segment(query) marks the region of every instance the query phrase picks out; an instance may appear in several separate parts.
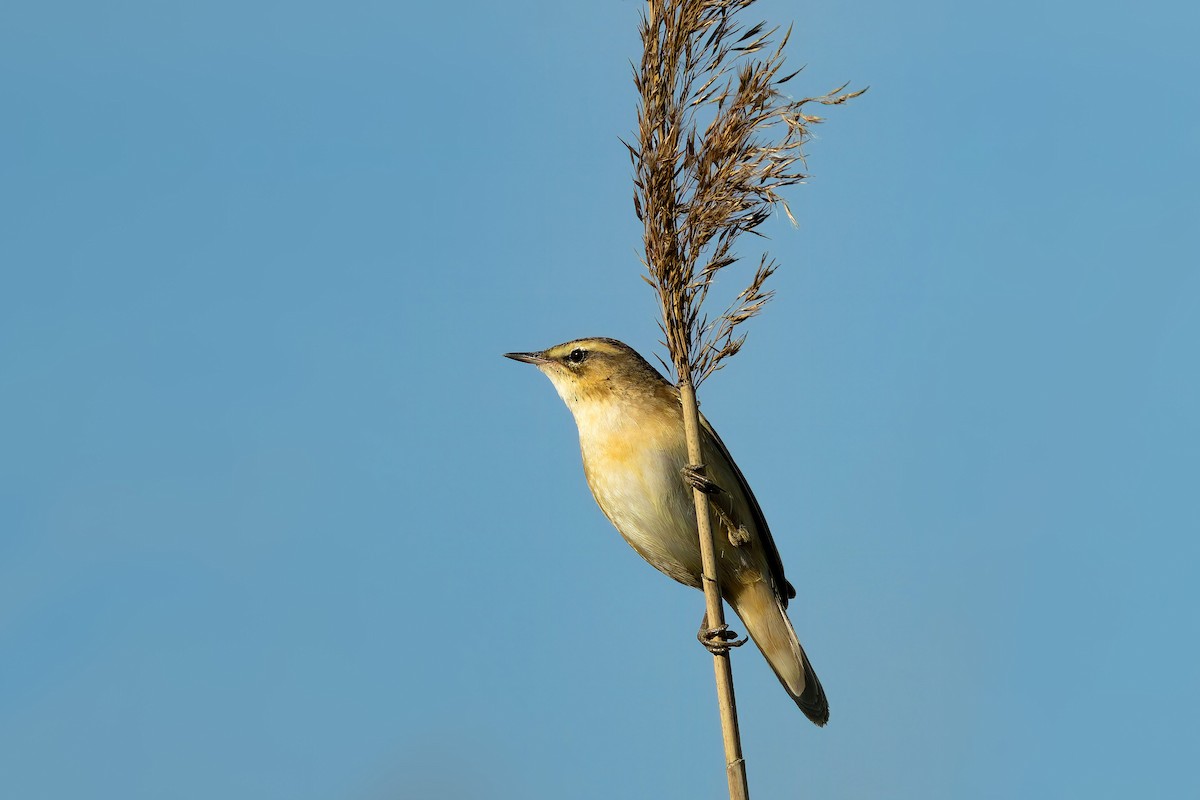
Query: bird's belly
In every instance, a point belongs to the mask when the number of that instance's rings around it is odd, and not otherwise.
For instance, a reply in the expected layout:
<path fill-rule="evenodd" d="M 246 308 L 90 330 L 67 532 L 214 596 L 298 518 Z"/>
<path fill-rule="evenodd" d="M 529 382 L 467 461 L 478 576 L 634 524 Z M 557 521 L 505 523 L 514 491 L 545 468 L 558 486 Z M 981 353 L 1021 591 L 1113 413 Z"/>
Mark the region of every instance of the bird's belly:
<path fill-rule="evenodd" d="M 696 587 L 700 585 L 701 561 L 691 492 L 687 490 L 680 473 L 687 454 L 642 441 L 637 449 L 626 450 L 608 447 L 598 452 L 584 449 L 584 465 L 589 485 L 599 506 L 627 542 L 651 565 L 679 582 Z"/>

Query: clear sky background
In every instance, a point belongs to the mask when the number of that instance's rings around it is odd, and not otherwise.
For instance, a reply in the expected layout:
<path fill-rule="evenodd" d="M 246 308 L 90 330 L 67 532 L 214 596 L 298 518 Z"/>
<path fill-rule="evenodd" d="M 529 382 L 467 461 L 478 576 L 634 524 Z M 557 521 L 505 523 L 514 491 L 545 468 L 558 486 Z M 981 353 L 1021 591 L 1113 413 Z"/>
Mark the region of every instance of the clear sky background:
<path fill-rule="evenodd" d="M 347 798 L 723 798 L 725 790 L 710 660 L 694 640 L 703 598 L 650 570 L 617 536 L 589 498 L 570 416 L 544 378 L 499 354 L 604 334 L 659 353 L 652 295 L 641 280 L 628 158 L 617 139 L 633 130 L 637 2 L 13 2 L 0 5 L 0 794 L 8 798 Z M 810 726 L 749 647 L 734 661 L 754 798 L 1106 798 L 1198 796 L 1199 337 L 1200 14 L 1193 3 L 761 2 L 754 15 L 795 24 L 793 92 L 816 94 L 849 79 L 871 92 L 831 116 L 810 149 L 811 183 L 791 194 L 801 225 L 770 224 L 778 300 L 751 327 L 747 349 L 701 389 L 701 401 L 757 491 L 799 595 L 791 611 L 832 701 L 829 728 Z"/>

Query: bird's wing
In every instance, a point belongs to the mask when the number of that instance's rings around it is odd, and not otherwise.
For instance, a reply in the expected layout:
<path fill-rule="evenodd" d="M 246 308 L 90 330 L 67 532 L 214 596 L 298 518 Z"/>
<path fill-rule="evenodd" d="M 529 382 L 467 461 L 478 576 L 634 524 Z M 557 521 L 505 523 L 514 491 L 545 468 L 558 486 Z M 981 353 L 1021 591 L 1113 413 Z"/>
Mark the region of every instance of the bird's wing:
<path fill-rule="evenodd" d="M 747 502 L 753 523 L 761 539 L 765 558 L 778 594 L 785 609 L 789 599 L 796 597 L 795 589 L 786 579 L 781 558 L 762 511 L 747 481 L 726 447 L 710 423 L 701 415 L 700 420 L 703 431 L 708 435 L 712 444 L 732 470 L 737 486 L 722 486 L 721 488 L 736 497 L 739 489 Z"/>

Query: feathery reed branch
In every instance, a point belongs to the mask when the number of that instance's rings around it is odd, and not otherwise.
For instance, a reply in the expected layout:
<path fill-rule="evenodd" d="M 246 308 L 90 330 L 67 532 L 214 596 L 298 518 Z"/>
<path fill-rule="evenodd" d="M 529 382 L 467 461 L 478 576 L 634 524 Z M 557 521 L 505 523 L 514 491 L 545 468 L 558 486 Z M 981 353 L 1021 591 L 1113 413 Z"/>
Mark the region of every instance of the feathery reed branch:
<path fill-rule="evenodd" d="M 778 265 L 764 253 L 749 284 L 718 317 L 710 321 L 701 308 L 718 273 L 739 260 L 732 247 L 741 233 L 754 233 L 778 204 L 796 222 L 779 190 L 805 180 L 803 147 L 819 117 L 804 110 L 809 104 L 838 105 L 862 93 L 838 89 L 824 95 L 792 101 L 779 88 L 797 73 L 780 77 L 789 30 L 772 46 L 777 29 L 760 22 L 746 29 L 735 18 L 755 0 L 648 0 L 640 27 L 644 55 L 633 76 L 640 96 L 637 145 L 626 144 L 635 170 L 634 210 L 644 226 L 646 280 L 656 291 L 663 317 L 660 323 L 678 381 L 690 467 L 703 475 L 696 387 L 740 350 L 745 338 L 737 327 L 760 312 L 773 293 L 763 287 Z M 730 799 L 748 800 L 745 762 L 742 754 L 728 647 L 712 647 Z M 697 487 L 693 491 L 702 564 L 707 628 L 724 630 L 724 617 L 707 496 Z"/>
<path fill-rule="evenodd" d="M 698 385 L 740 349 L 746 336 L 737 334 L 738 326 L 760 312 L 773 294 L 763 286 L 778 265 L 764 254 L 750 282 L 724 312 L 710 322 L 701 309 L 717 273 L 739 260 L 732 247 L 741 233 L 755 233 L 777 205 L 796 222 L 780 190 L 805 180 L 803 147 L 811 138 L 810 127 L 823 119 L 806 111 L 808 105 L 839 105 L 863 92 L 845 92 L 845 85 L 823 95 L 792 100 L 780 88 L 799 72 L 781 76 L 790 27 L 775 47 L 771 40 L 779 30 L 760 22 L 745 30 L 735 17 L 755 0 L 649 0 L 640 27 L 644 55 L 633 77 L 640 96 L 637 145 L 626 144 L 635 169 L 635 212 L 644 225 L 646 279 L 656 292 L 663 316 L 662 328 L 677 377 Z"/>

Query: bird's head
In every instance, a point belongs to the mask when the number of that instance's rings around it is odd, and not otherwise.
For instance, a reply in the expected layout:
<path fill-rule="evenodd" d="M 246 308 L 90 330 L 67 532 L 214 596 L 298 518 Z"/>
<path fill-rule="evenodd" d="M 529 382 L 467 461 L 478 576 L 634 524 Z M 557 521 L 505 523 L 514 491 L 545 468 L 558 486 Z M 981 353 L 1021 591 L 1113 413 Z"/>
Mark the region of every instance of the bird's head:
<path fill-rule="evenodd" d="M 661 396 L 664 390 L 671 391 L 671 386 L 662 375 L 631 347 L 617 340 L 608 338 L 583 338 L 556 345 L 539 352 L 504 354 L 509 358 L 537 366 L 550 380 L 567 405 L 574 411 L 582 404 L 611 401 L 628 401 L 644 396 Z"/>

